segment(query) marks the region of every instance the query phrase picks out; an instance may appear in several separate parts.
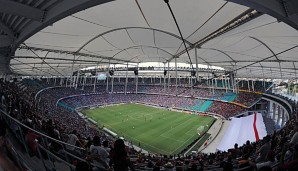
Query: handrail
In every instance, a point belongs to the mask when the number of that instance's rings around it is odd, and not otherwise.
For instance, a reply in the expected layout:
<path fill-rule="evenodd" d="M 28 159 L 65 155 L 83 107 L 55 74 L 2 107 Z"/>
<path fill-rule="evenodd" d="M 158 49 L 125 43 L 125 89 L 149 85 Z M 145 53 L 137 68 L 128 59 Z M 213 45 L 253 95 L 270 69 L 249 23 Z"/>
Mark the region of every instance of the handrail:
<path fill-rule="evenodd" d="M 10 116 L 4 111 L 0 108 L 0 113 L 5 115 L 5 116 L 9 118 L 19 125 L 23 126 L 23 127 L 32 131 L 42 136 L 50 139 L 56 142 L 69 146 L 74 147 L 78 149 L 86 151 L 85 150 L 87 149 L 77 147 L 59 140 L 55 139 L 44 134 L 29 127 L 25 125 L 19 121 Z M 48 150 L 38 143 L 37 142 L 38 147 L 45 151 L 49 154 L 54 157 L 58 160 L 62 162 L 68 166 L 73 170 L 75 169 L 75 166 L 71 164 L 57 156 L 53 153 Z M 65 150 L 62 151 L 67 154 L 67 155 L 84 162 L 88 162 L 86 160 L 72 154 Z M 101 166 L 98 165 L 94 163 L 90 163 L 91 165 L 99 168 L 103 170 L 107 170 Z M 17 156 L 15 157 L 19 157 L 22 161 L 26 161 L 13 149 Z M 32 170 L 28 165 L 27 163 L 23 163 L 26 164 L 26 169 L 27 167 L 28 171 L 32 171 Z"/>
<path fill-rule="evenodd" d="M 276 95 L 279 95 L 274 93 L 272 94 L 268 93 L 264 93 L 264 96 L 269 96 L 267 97 L 275 98 L 277 100 L 281 101 L 287 105 L 289 107 L 290 111 L 288 111 L 292 113 L 293 111 L 293 109 L 291 105 L 287 100 L 282 98 Z"/>
<path fill-rule="evenodd" d="M 42 145 L 38 144 L 38 148 L 40 148 L 45 151 L 47 151 L 47 153 L 48 153 L 52 156 L 53 156 L 58 160 L 62 162 L 73 169 L 75 169 L 75 166 L 65 161 L 51 152 L 43 147 Z"/>
<path fill-rule="evenodd" d="M 0 108 L 0 113 L 2 113 L 17 123 L 22 126 L 36 133 L 54 141 L 68 146 L 73 147 L 80 150 L 84 150 L 85 151 L 86 149 L 75 146 L 62 141 L 58 140 L 47 135 L 33 129 L 25 125 L 16 119 L 7 114 L 7 113 Z"/>
<path fill-rule="evenodd" d="M 36 100 L 38 95 L 42 92 L 48 89 L 51 89 L 59 87 L 64 87 L 62 86 L 55 86 L 53 87 L 47 87 L 40 90 L 36 93 L 34 99 Z"/>
<path fill-rule="evenodd" d="M 63 152 L 72 157 L 83 162 L 87 162 L 88 164 L 88 161 L 77 156 L 70 153 L 69 152 L 64 150 Z M 101 169 L 108 170 L 106 169 L 105 168 L 94 163 L 90 163 L 91 165 L 97 167 Z"/>
<path fill-rule="evenodd" d="M 26 167 L 27 171 L 34 171 L 30 168 L 28 162 L 27 164 L 25 159 L 24 161 L 24 159 L 15 149 L 13 145 L 9 139 L 5 140 L 8 141 L 11 146 L 11 150 L 13 151 L 19 161 L 20 158 L 23 163 L 22 164 Z"/>

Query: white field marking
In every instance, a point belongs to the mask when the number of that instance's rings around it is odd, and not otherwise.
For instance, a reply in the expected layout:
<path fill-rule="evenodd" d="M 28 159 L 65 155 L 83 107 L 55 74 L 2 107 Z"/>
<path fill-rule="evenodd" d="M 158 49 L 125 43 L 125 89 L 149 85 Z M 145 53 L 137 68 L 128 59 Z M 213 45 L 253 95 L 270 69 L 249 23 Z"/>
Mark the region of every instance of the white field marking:
<path fill-rule="evenodd" d="M 166 133 L 165 131 L 163 134 L 159 135 L 161 137 L 173 140 L 177 142 L 181 142 L 182 144 L 175 149 L 172 153 L 173 153 L 174 153 L 179 149 L 192 138 L 198 134 L 187 134 L 191 129 L 190 130 L 186 132 L 185 134 L 191 136 L 190 138 L 189 138 L 185 141 L 183 141 L 179 140 L 179 141 L 169 137 L 162 135 Z M 158 150 L 158 151 L 162 151 L 168 154 L 170 154 L 171 152 L 166 151 L 162 149 L 160 149 L 156 147 L 139 140 L 137 138 L 133 138 L 133 137 L 127 135 L 127 134 L 124 136 L 130 137 L 130 138 L 140 142 L 141 143 L 151 147 Z M 175 130 L 175 128 L 185 124 L 189 122 L 189 120 L 191 120 L 194 118 L 190 118 L 185 121 L 181 122 L 181 123 L 176 125 L 174 128 Z M 105 110 L 111 111 L 115 112 L 116 110 L 107 109 L 107 107 Z M 112 124 L 113 125 L 115 125 L 118 124 L 123 122 L 119 122 Z M 210 121 L 209 122 L 205 121 L 202 123 L 206 124 L 204 123 L 209 123 Z M 111 128 L 112 128 L 111 125 L 110 125 L 106 124 L 108 126 Z M 114 129 L 115 130 L 117 131 L 115 132 L 119 132 L 118 130 Z M 159 111 L 155 112 L 153 113 L 158 113 Z M 170 130 L 166 132 L 172 131 Z M 125 119 L 124 122 L 126 121 Z M 121 134 L 121 131 L 120 132 Z"/>
<path fill-rule="evenodd" d="M 151 147 L 158 150 L 158 151 L 162 151 L 167 153 L 165 154 L 170 154 L 171 152 L 166 151 L 153 146 L 137 139 L 138 138 L 134 138 L 126 134 L 125 135 L 125 136 L 130 137 L 130 138 L 140 142 L 141 143 Z M 121 133 L 121 131 L 117 131 L 119 130 L 113 128 L 111 125 L 115 125 L 123 122 L 119 122 L 109 125 L 110 124 L 105 124 L 111 128 L 108 128 L 113 130 L 114 129 L 116 133 L 119 133 L 117 134 Z M 175 140 L 177 142 L 183 143 L 182 145 L 186 144 L 185 143 L 185 141 L 178 141 L 169 137 L 158 135 L 164 138 L 169 138 L 167 139 Z M 184 122 L 188 122 L 191 119 L 193 118 L 189 118 L 189 119 L 183 122 L 183 123 L 179 124 L 180 125 L 184 124 L 185 123 Z M 187 142 L 189 140 L 188 138 Z M 180 145 L 179 149 L 181 147 Z M 174 151 L 175 152 L 177 149 Z M 112 111 L 111 109 L 110 111 Z M 125 119 L 124 121 L 126 121 Z M 135 145 L 137 145 L 136 143 Z"/>
<path fill-rule="evenodd" d="M 191 131 L 195 129 L 196 131 L 197 127 L 196 129 L 195 127 L 191 129 L 186 132 L 185 134 L 188 135 L 192 136 L 193 134 L 190 133 Z M 210 122 L 211 121 L 206 120 L 204 121 L 200 122 L 204 124 L 200 124 L 204 126 Z M 208 126 L 210 126 L 209 124 Z M 205 128 L 204 127 L 204 129 L 205 129 Z"/>
<path fill-rule="evenodd" d="M 127 137 L 131 137 L 130 138 L 140 142 L 142 144 L 144 144 L 151 147 L 160 151 L 166 152 L 168 155 L 170 152 L 160 149 L 151 145 L 139 140 L 136 138 L 134 138 L 130 136 L 126 135 Z M 138 145 L 137 144 L 137 146 L 138 146 Z M 140 146 L 140 148 L 141 148 L 141 147 Z"/>
<path fill-rule="evenodd" d="M 191 137 L 187 139 L 187 140 L 182 143 L 184 144 L 182 144 L 178 147 L 175 149 L 173 153 L 174 153 L 186 143 L 192 138 L 198 134 L 194 134 L 191 136 L 190 134 Z M 209 124 L 208 126 L 210 126 Z M 205 122 L 206 122 L 206 121 L 205 120 Z M 208 123 L 209 123 L 209 122 L 208 121 Z"/>
<path fill-rule="evenodd" d="M 172 140 L 176 142 L 184 143 L 183 142 L 185 141 L 179 140 L 165 136 L 161 135 L 158 137 L 160 137 Z"/>
<path fill-rule="evenodd" d="M 130 115 L 128 115 L 131 119 L 138 120 L 144 120 L 144 116 L 149 116 L 149 117 L 145 119 L 148 120 L 149 120 L 154 118 L 152 114 L 153 113 L 159 113 L 157 112 L 151 112 L 148 114 L 142 114 L 144 115 L 140 114 L 138 116 L 138 114 L 134 116 Z"/>
<path fill-rule="evenodd" d="M 168 154 L 172 153 L 167 151 L 166 151 L 162 149 L 160 149 L 151 145 L 144 142 L 136 138 L 130 136 L 126 134 L 125 135 L 126 137 L 130 137 L 130 138 L 139 142 L 142 144 L 144 144 L 158 150 L 158 151 L 162 151 L 167 153 Z M 119 131 L 116 129 L 114 129 L 116 133 L 120 133 L 119 132 L 121 133 L 121 131 Z M 135 144 L 133 144 L 137 146 L 139 145 Z M 108 125 L 106 126 L 110 126 L 110 127 L 112 126 Z"/>
<path fill-rule="evenodd" d="M 159 136 L 163 136 L 163 134 L 168 134 L 168 132 L 170 132 L 177 128 L 179 128 L 179 126 L 184 125 L 189 123 L 189 120 L 192 120 L 194 118 L 188 118 L 188 119 L 178 124 L 177 124 L 172 128 L 162 134 Z M 172 127 L 172 125 L 170 126 Z"/>
<path fill-rule="evenodd" d="M 174 153 L 179 149 L 192 138 L 197 135 L 195 134 L 189 138 L 185 141 L 178 147 L 175 149 L 173 153 Z"/>

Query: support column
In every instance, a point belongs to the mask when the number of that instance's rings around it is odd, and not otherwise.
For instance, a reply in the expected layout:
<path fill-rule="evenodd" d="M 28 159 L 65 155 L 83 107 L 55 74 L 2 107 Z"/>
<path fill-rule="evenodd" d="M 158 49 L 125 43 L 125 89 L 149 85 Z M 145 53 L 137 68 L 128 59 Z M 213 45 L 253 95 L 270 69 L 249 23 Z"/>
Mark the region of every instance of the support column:
<path fill-rule="evenodd" d="M 278 105 L 275 103 L 274 102 L 275 107 L 274 120 L 277 124 L 278 122 Z"/>
<path fill-rule="evenodd" d="M 61 76 L 60 81 L 60 86 L 64 85 L 63 84 L 64 77 L 63 79 Z"/>
<path fill-rule="evenodd" d="M 84 89 L 86 82 L 87 76 L 85 75 L 83 79 L 82 91 L 83 89 L 84 91 Z"/>
<path fill-rule="evenodd" d="M 74 55 L 72 67 L 70 78 L 70 82 L 69 87 L 71 88 L 72 83 L 74 88 L 74 82 L 72 82 L 73 80 L 72 81 L 73 77 L 74 67 L 75 59 L 75 55 Z"/>
<path fill-rule="evenodd" d="M 217 78 L 215 78 L 215 87 L 217 88 L 218 87 L 217 82 Z"/>
<path fill-rule="evenodd" d="M 76 81 L 75 85 L 75 89 L 77 89 L 79 80 L 79 70 L 78 68 Z"/>
<path fill-rule="evenodd" d="M 281 106 L 279 104 L 278 107 L 278 113 L 277 117 L 278 115 L 277 121 L 278 125 L 282 126 L 281 125 L 281 112 L 282 114 L 281 110 Z"/>
<path fill-rule="evenodd" d="M 190 74 L 191 82 L 191 97 L 193 97 L 193 87 L 192 74 Z"/>
<path fill-rule="evenodd" d="M 166 92 L 166 73 L 165 75 L 166 72 L 166 68 L 165 70 L 166 63 L 164 63 L 164 92 Z"/>
<path fill-rule="evenodd" d="M 69 86 L 67 85 L 68 79 L 69 76 L 65 76 L 67 77 L 64 79 L 66 79 L 65 82 L 65 87 Z"/>
<path fill-rule="evenodd" d="M 285 121 L 285 111 L 282 107 L 281 123 L 281 127 L 283 127 L 284 126 L 286 122 Z"/>
<path fill-rule="evenodd" d="M 212 90 L 213 96 L 215 92 L 213 91 L 215 91 L 214 88 L 214 82 L 213 84 L 214 80 L 215 79 L 211 79 L 212 86 Z"/>
<path fill-rule="evenodd" d="M 96 89 L 96 85 L 97 79 L 96 77 L 98 70 L 99 65 L 98 67 L 99 64 L 97 62 L 96 69 L 94 70 L 96 70 L 95 74 L 94 78 L 95 76 L 94 82 L 94 86 L 93 91 L 94 93 Z M 92 81 L 92 77 L 91 75 L 91 79 Z"/>
<path fill-rule="evenodd" d="M 159 83 L 161 86 L 162 82 L 162 77 L 160 75 L 160 83 Z"/>
<path fill-rule="evenodd" d="M 107 81 L 106 86 L 106 91 L 108 94 L 109 91 L 108 89 L 109 83 L 110 74 L 109 77 L 106 78 Z M 109 61 L 108 68 L 108 72 L 110 72 L 110 59 Z"/>
<path fill-rule="evenodd" d="M 198 58 L 197 51 L 197 47 L 195 47 L 195 55 L 196 69 L 196 83 L 198 80 Z"/>
<path fill-rule="evenodd" d="M 271 119 L 275 121 L 275 120 L 276 106 L 274 102 L 272 102 L 272 115 Z"/>
<path fill-rule="evenodd" d="M 228 90 L 228 87 L 227 78 L 225 76 L 225 82 L 226 94 Z"/>
<path fill-rule="evenodd" d="M 111 93 L 113 93 L 113 89 L 114 83 L 113 85 L 114 81 L 114 76 L 112 76 L 111 78 L 112 80 L 112 84 L 111 82 L 112 86 L 111 89 Z"/>
<path fill-rule="evenodd" d="M 56 85 L 56 76 L 54 79 L 54 88 Z"/>
<path fill-rule="evenodd" d="M 269 114 L 268 118 L 272 119 L 273 117 L 273 105 L 272 101 L 269 101 L 268 114 Z"/>
<path fill-rule="evenodd" d="M 167 71 L 168 77 L 168 81 L 167 90 L 169 90 L 170 80 L 170 71 L 169 73 L 170 69 L 170 62 L 168 62 L 168 73 Z"/>
<path fill-rule="evenodd" d="M 138 94 L 138 75 L 139 74 L 135 75 L 136 85 L 136 94 Z M 138 65 L 137 67 L 137 72 L 138 70 Z"/>
<path fill-rule="evenodd" d="M 127 94 L 127 90 L 128 76 L 128 61 L 127 63 L 126 75 L 125 88 L 125 96 Z"/>
<path fill-rule="evenodd" d="M 176 97 L 178 94 L 178 84 L 177 86 L 178 82 L 178 78 L 177 80 L 178 75 L 177 68 L 177 57 L 175 57 L 175 78 L 176 76 L 175 81 L 175 93 Z"/>
<path fill-rule="evenodd" d="M 73 80 L 72 81 L 72 87 L 75 88 L 76 84 L 76 82 L 77 76 L 72 76 Z"/>

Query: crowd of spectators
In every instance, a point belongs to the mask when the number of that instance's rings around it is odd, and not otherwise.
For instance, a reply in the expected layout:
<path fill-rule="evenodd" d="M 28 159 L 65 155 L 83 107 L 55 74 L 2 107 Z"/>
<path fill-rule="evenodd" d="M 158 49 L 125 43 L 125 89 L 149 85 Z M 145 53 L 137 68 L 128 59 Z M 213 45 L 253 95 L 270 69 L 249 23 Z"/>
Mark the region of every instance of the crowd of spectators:
<path fill-rule="evenodd" d="M 240 106 L 231 104 L 230 103 L 226 103 L 217 101 L 213 101 L 212 105 L 207 109 L 207 112 L 214 113 L 224 116 L 226 118 L 232 117 L 237 115 L 246 111 L 246 109 Z"/>
<path fill-rule="evenodd" d="M 268 136 L 265 139 L 255 143 L 248 143 L 244 145 L 237 146 L 227 152 L 220 152 L 209 154 L 202 154 L 184 157 L 163 156 L 154 154 L 146 155 L 139 154 L 136 150 L 124 146 L 118 139 L 113 147 L 113 141 L 101 133 L 86 124 L 85 120 L 80 117 L 71 109 L 86 104 L 92 104 L 99 101 L 105 103 L 136 101 L 143 101 L 147 103 L 158 104 L 169 107 L 174 106 L 183 106 L 192 105 L 198 103 L 195 99 L 190 98 L 185 101 L 183 97 L 179 97 L 160 95 L 151 95 L 129 94 L 125 96 L 122 94 L 107 94 L 84 96 L 80 96 L 80 98 L 69 98 L 62 101 L 65 105 L 56 107 L 56 101 L 60 98 L 72 95 L 87 94 L 92 92 L 92 88 L 83 90 L 71 88 L 48 89 L 40 94 L 39 103 L 35 102 L 33 95 L 39 90 L 42 84 L 27 86 L 27 89 L 20 88 L 22 85 L 12 82 L 1 81 L 1 102 L 6 108 L 7 113 L 27 125 L 35 129 L 43 132 L 56 139 L 68 141 L 70 137 L 63 135 L 75 134 L 77 138 L 74 138 L 76 141 L 75 145 L 83 146 L 90 150 L 97 146 L 104 148 L 100 144 L 107 140 L 111 152 L 108 153 L 109 161 L 105 159 L 98 159 L 100 156 L 89 156 L 91 160 L 98 160 L 98 162 L 106 161 L 107 165 L 102 164 L 105 168 L 121 166 L 125 163 L 125 167 L 129 167 L 133 170 L 136 168 L 151 168 L 157 170 L 163 169 L 190 170 L 226 169 L 231 168 L 245 168 L 250 171 L 253 168 L 261 169 L 261 167 L 277 165 L 274 168 L 289 170 L 296 170 L 298 167 L 298 125 L 296 122 L 296 112 L 283 129 Z M 229 114 L 233 115 L 242 110 L 239 106 L 233 105 L 233 107 L 221 102 L 214 101 L 208 112 L 219 113 L 226 110 Z M 105 86 L 98 86 L 98 88 L 104 92 Z M 92 141 L 84 141 L 89 137 L 94 137 Z M 27 135 L 34 137 L 29 130 Z M 33 156 L 34 154 L 34 145 L 31 150 Z M 114 146 L 120 146 L 117 150 Z M 118 164 L 119 156 L 122 156 Z M 77 129 L 77 133 L 72 131 Z M 100 139 L 99 143 L 98 140 L 97 135 Z M 123 147 L 126 149 L 124 152 Z"/>
<path fill-rule="evenodd" d="M 236 99 L 233 101 L 237 103 L 243 104 L 249 107 L 259 100 L 260 98 L 261 100 L 262 95 L 260 94 L 245 92 L 239 92 L 237 95 Z"/>

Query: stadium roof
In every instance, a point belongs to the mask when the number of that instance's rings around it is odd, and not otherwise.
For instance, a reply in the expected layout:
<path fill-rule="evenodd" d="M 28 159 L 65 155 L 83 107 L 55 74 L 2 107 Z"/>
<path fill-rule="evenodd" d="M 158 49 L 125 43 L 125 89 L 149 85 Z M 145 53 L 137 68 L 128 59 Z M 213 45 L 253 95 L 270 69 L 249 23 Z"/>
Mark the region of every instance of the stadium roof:
<path fill-rule="evenodd" d="M 164 0 L 75 0 L 0 0 L 0 73 L 15 73 L 27 75 L 65 75 L 70 74 L 75 70 L 101 64 L 115 64 L 153 62 L 159 62 L 163 63 L 170 62 L 190 63 L 189 59 L 170 11 Z M 170 0 L 169 4 L 176 18 L 186 43 L 192 63 L 196 63 L 222 67 L 229 71 L 237 71 L 237 77 L 263 78 L 295 79 L 298 65 L 297 51 L 298 39 L 298 2 L 294 0 L 252 0 L 248 1 L 232 0 L 228 1 L 220 0 Z"/>

